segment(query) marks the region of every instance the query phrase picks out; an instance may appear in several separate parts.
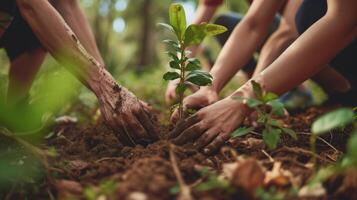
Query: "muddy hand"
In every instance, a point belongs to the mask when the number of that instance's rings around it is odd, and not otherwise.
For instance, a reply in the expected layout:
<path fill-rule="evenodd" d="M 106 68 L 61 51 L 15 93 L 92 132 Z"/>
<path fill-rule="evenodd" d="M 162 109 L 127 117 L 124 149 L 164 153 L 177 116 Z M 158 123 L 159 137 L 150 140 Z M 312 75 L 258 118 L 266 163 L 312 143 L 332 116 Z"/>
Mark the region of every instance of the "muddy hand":
<path fill-rule="evenodd" d="M 141 101 L 132 93 L 123 87 L 116 86 L 116 88 L 110 96 L 100 98 L 100 103 L 101 111 L 105 120 L 109 126 L 118 131 L 119 135 L 119 139 L 125 144 L 130 145 L 134 145 L 138 143 L 145 143 L 153 141 L 158 139 L 157 134 L 157 129 L 150 115 L 149 106 L 145 103 Z"/>
<path fill-rule="evenodd" d="M 209 105 L 215 103 L 217 100 L 218 102 L 218 94 L 214 91 L 211 89 L 207 87 L 203 87 L 195 93 L 185 98 L 183 104 L 184 102 L 184 108 L 185 110 L 190 109 L 198 110 Z M 178 110 L 175 110 L 171 117 L 171 122 L 175 124 L 178 122 Z"/>
<path fill-rule="evenodd" d="M 230 139 L 230 134 L 237 128 L 238 128 L 248 114 L 248 108 L 242 103 L 230 97 L 224 99 L 202 109 L 192 116 L 179 122 L 174 130 L 170 133 L 170 137 L 173 138 L 172 142 L 176 144 L 181 145 L 193 141 L 196 148 L 203 151 L 207 154 L 211 154 L 220 148 L 224 143 Z"/>

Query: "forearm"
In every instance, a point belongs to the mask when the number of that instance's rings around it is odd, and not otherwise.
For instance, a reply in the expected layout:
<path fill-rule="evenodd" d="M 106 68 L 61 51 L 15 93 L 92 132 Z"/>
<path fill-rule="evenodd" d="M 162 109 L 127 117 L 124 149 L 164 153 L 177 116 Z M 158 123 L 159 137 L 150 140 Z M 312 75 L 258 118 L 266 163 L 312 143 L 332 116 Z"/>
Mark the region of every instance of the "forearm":
<path fill-rule="evenodd" d="M 261 84 L 266 91 L 273 92 L 280 95 L 288 91 L 314 75 L 326 66 L 331 59 L 336 55 L 356 37 L 357 30 L 355 26 L 355 22 L 350 20 L 339 20 L 341 17 L 326 15 L 311 27 L 302 35 L 276 60 L 266 69 L 257 76 L 252 79 Z M 253 94 L 249 82 L 243 86 L 238 91 L 244 90 L 248 97 Z"/>
<path fill-rule="evenodd" d="M 265 0 L 263 1 L 253 1 L 253 3 L 249 9 L 247 15 L 243 19 L 236 27 L 221 51 L 214 66 L 211 71 L 213 78 L 213 83 L 210 88 L 218 93 L 219 93 L 226 84 L 237 72 L 240 69 L 250 60 L 256 50 L 261 44 L 266 37 L 268 32 L 268 28 L 274 17 L 276 12 L 280 7 L 283 1 L 279 0 Z"/>
<path fill-rule="evenodd" d="M 54 8 L 50 4 L 47 0 L 35 0 L 31 1 L 17 0 L 20 11 L 25 20 L 30 26 L 42 44 L 51 54 L 55 59 L 61 63 L 79 79 L 82 83 L 95 92 L 102 89 L 98 87 L 105 84 L 100 84 L 105 79 L 108 85 L 115 85 L 114 80 L 109 73 L 106 72 L 98 61 L 88 53 L 79 41 L 77 37 Z"/>
<path fill-rule="evenodd" d="M 78 0 L 62 1 L 64 0 L 52 0 L 52 4 L 55 8 L 61 15 L 67 23 L 77 36 L 84 47 L 102 66 L 104 63 L 102 56 L 101 56 L 96 43 L 95 38 L 87 19 L 86 15 L 80 7 Z"/>
<path fill-rule="evenodd" d="M 267 28 L 265 27 L 258 28 L 254 27 L 251 27 L 246 23 L 243 20 L 234 30 L 232 34 L 224 46 L 219 55 L 210 73 L 213 77 L 213 83 L 211 87 L 214 90 L 219 93 L 230 79 L 249 61 L 254 53 L 258 47 L 263 41 L 267 33 Z"/>
<path fill-rule="evenodd" d="M 253 77 L 258 74 L 262 71 L 268 66 L 285 51 L 288 46 L 292 43 L 293 43 L 298 36 L 298 34 L 294 32 L 294 30 L 287 26 L 282 26 L 282 24 L 280 24 L 279 29 L 274 32 L 264 45 L 260 53 L 258 62 L 256 68 L 254 72 Z M 285 22 L 281 22 L 279 23 L 283 23 Z"/>

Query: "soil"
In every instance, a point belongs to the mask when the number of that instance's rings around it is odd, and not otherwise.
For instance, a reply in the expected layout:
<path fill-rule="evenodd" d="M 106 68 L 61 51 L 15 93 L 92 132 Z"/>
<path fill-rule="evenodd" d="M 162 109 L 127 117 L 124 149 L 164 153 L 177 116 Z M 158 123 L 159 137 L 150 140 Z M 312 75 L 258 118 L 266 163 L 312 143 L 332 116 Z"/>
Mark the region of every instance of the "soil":
<path fill-rule="evenodd" d="M 312 156 L 309 147 L 309 135 L 310 125 L 317 116 L 333 108 L 312 108 L 303 113 L 297 113 L 284 120 L 284 124 L 299 133 L 299 139 L 295 141 L 288 137 L 284 137 L 280 146 L 276 149 L 271 151 L 267 150 L 259 134 L 250 134 L 244 137 L 233 140 L 214 155 L 207 156 L 191 148 L 189 144 L 183 147 L 170 148 L 170 143 L 165 140 L 158 141 L 145 147 L 140 145 L 133 147 L 123 146 L 117 138 L 117 134 L 103 125 L 87 125 L 72 123 L 59 124 L 52 130 L 55 134 L 46 140 L 42 149 L 56 148 L 57 156 L 49 159 L 49 173 L 35 189 L 31 188 L 25 191 L 12 191 L 11 195 L 6 195 L 11 199 L 23 199 L 26 195 L 30 199 L 47 199 L 51 196 L 60 199 L 90 199 L 90 195 L 110 199 L 127 199 L 138 200 L 142 199 L 165 200 L 176 199 L 179 195 L 173 191 L 177 186 L 177 179 L 170 161 L 170 150 L 174 153 L 177 160 L 179 169 L 187 185 L 191 186 L 193 198 L 206 200 L 215 199 L 254 199 L 250 189 L 261 186 L 267 171 L 272 170 L 277 162 L 281 163 L 281 169 L 290 171 L 292 179 L 273 178 L 270 182 L 264 185 L 265 189 L 274 187 L 287 192 L 294 184 L 299 187 L 303 186 L 309 179 L 313 173 L 313 168 L 308 166 Z M 348 130 L 341 134 L 330 134 L 323 139 L 327 142 L 318 141 L 318 164 L 325 165 L 336 162 L 344 150 L 348 134 Z M 293 197 L 290 199 L 356 199 L 356 188 L 350 187 L 347 183 L 346 177 L 357 177 L 354 170 L 345 175 L 337 175 L 324 184 L 327 189 L 327 195 L 314 198 L 301 198 Z M 220 175 L 225 171 L 227 163 L 239 163 L 243 163 L 233 170 L 230 189 L 226 187 L 215 187 L 211 189 L 201 191 L 193 188 L 199 184 L 208 180 L 210 176 L 202 175 L 202 171 L 207 168 L 214 174 Z M 160 135 L 165 135 L 168 131 L 169 127 L 163 127 Z M 102 188 L 105 183 L 109 185 L 106 190 Z M 338 150 L 331 149 L 331 145 Z"/>

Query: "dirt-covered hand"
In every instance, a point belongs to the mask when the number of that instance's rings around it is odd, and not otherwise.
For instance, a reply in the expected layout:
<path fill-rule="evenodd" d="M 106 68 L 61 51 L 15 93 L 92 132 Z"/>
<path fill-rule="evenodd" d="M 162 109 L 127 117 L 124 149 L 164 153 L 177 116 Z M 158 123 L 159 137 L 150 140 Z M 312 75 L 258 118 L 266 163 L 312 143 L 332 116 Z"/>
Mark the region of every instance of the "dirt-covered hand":
<path fill-rule="evenodd" d="M 183 102 L 185 110 L 190 109 L 198 110 L 202 108 L 212 104 L 218 101 L 219 98 L 217 93 L 213 90 L 207 87 L 203 87 L 192 95 L 186 97 Z M 178 110 L 177 110 L 172 114 L 171 119 L 171 123 L 172 121 L 175 125 L 178 120 Z"/>
<path fill-rule="evenodd" d="M 125 88 L 116 85 L 113 90 L 109 90 L 113 92 L 102 94 L 99 98 L 100 108 L 105 121 L 111 127 L 118 132 L 119 138 L 124 144 L 129 145 L 133 145 L 139 143 L 147 143 L 158 139 L 157 132 L 157 127 L 156 127 L 149 111 L 147 104 L 141 101 L 131 92 Z"/>
<path fill-rule="evenodd" d="M 240 126 L 243 121 L 250 112 L 246 105 L 230 97 L 228 97 L 202 109 L 192 116 L 179 122 L 174 130 L 170 133 L 170 137 L 173 138 L 173 143 L 180 145 L 194 141 L 194 145 L 197 149 L 202 150 L 207 154 L 211 154 L 222 146 L 227 141 L 230 139 L 230 135 L 234 130 Z"/>

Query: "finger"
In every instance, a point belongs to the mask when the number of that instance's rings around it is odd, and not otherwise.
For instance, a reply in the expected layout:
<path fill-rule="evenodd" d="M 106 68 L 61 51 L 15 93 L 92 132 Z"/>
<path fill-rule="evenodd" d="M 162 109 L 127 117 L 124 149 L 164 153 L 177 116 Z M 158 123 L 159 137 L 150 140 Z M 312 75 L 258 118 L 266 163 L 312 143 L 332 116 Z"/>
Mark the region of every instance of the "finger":
<path fill-rule="evenodd" d="M 215 139 L 219 134 L 219 132 L 217 131 L 211 130 L 209 130 L 207 131 L 201 135 L 198 139 L 194 144 L 194 147 L 199 150 L 205 147 Z"/>
<path fill-rule="evenodd" d="M 175 109 L 172 115 L 171 116 L 170 120 L 172 124 L 176 125 L 179 119 L 179 114 L 178 109 Z"/>
<path fill-rule="evenodd" d="M 119 122 L 119 126 L 115 129 L 118 131 L 116 131 L 118 139 L 119 139 L 122 144 L 131 146 L 135 145 L 135 144 L 132 138 L 130 138 L 129 133 L 124 127 L 122 122 Z"/>
<path fill-rule="evenodd" d="M 186 142 L 191 141 L 199 137 L 205 130 L 201 123 L 197 123 L 182 132 L 179 136 L 172 140 L 173 143 L 179 145 L 185 144 Z"/>
<path fill-rule="evenodd" d="M 158 131 L 154 123 L 149 116 L 149 114 L 144 110 L 138 113 L 140 114 L 136 114 L 136 116 L 139 121 L 146 131 L 147 134 L 149 138 L 156 140 L 158 139 Z"/>
<path fill-rule="evenodd" d="M 135 118 L 131 118 L 129 122 L 126 124 L 128 124 L 128 128 L 132 134 L 132 135 L 136 135 L 135 140 L 136 141 L 140 142 L 141 141 L 145 141 L 146 138 L 146 141 L 149 137 L 149 136 L 146 130 L 139 121 L 139 120 Z"/>
<path fill-rule="evenodd" d="M 134 113 L 122 113 L 121 118 L 123 120 L 120 120 L 122 124 L 122 126 L 127 136 L 131 138 L 133 141 L 137 141 L 140 140 L 141 136 L 140 134 L 144 134 L 141 132 L 141 133 L 136 129 L 140 128 L 135 124 L 139 124 L 137 120 L 136 119 L 135 115 L 132 114 Z"/>
<path fill-rule="evenodd" d="M 196 123 L 200 120 L 197 114 L 195 114 L 188 118 L 184 119 L 180 121 L 179 121 L 174 130 L 169 133 L 169 138 L 174 138 L 176 137 L 180 134 L 185 130 L 191 126 Z"/>
<path fill-rule="evenodd" d="M 222 133 L 218 135 L 210 144 L 205 147 L 203 151 L 204 151 L 205 154 L 211 154 L 218 150 L 228 139 L 229 141 L 230 135 L 229 133 Z"/>

